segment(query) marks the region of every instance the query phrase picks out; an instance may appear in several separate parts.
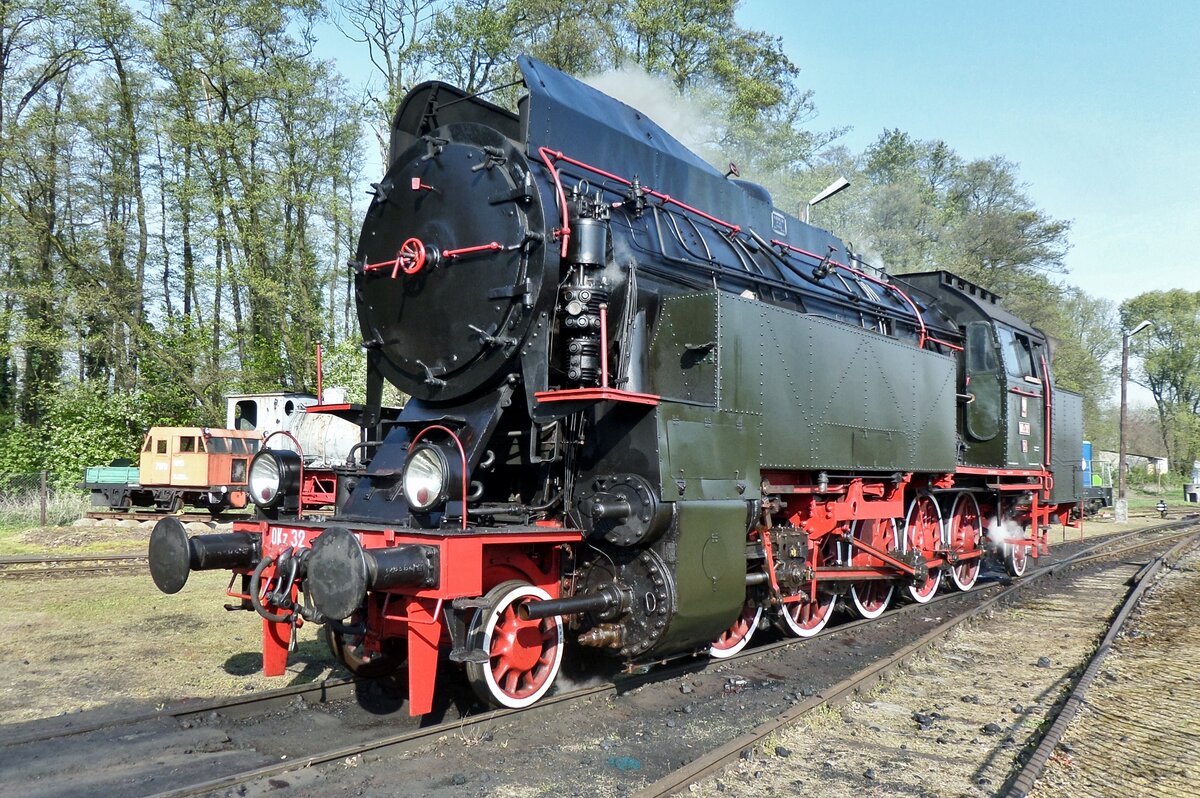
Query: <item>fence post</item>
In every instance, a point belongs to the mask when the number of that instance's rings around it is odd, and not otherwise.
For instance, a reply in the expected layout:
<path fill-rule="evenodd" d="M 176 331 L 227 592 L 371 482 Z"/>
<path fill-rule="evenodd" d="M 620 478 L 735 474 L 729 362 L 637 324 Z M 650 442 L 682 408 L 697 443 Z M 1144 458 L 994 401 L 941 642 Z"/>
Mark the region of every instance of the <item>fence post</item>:
<path fill-rule="evenodd" d="M 39 492 L 40 504 L 40 526 L 45 527 L 47 523 L 47 474 L 46 470 L 41 470 L 40 475 L 40 488 Z"/>

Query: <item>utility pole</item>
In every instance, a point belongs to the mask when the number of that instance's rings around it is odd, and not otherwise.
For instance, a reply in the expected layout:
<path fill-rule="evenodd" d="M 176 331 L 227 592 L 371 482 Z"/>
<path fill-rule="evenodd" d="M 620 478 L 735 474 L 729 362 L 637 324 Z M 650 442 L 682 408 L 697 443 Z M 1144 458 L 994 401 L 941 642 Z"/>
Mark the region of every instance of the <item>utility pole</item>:
<path fill-rule="evenodd" d="M 1145 319 L 1132 330 L 1122 332 L 1122 348 L 1120 386 L 1119 445 L 1118 470 L 1118 497 L 1115 503 L 1114 512 L 1116 522 L 1123 523 L 1128 521 L 1128 505 L 1126 497 L 1127 465 L 1126 459 L 1127 409 L 1127 393 L 1129 346 L 1131 338 L 1154 323 Z"/>

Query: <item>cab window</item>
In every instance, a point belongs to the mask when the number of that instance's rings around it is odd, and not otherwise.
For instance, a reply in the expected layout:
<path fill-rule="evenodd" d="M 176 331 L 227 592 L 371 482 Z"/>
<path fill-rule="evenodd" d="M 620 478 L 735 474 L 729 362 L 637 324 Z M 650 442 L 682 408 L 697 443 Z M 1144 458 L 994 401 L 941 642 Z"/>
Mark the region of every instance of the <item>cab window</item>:
<path fill-rule="evenodd" d="M 249 431 L 255 429 L 258 424 L 258 404 L 256 400 L 251 399 L 239 400 L 235 405 L 234 417 L 236 429 Z"/>
<path fill-rule="evenodd" d="M 990 325 L 985 322 L 972 322 L 967 329 L 967 372 L 973 374 L 988 373 L 998 371 L 998 367 L 995 350 L 990 333 Z"/>
<path fill-rule="evenodd" d="M 225 454 L 229 453 L 228 441 L 226 438 L 214 436 L 209 439 L 208 444 L 208 449 L 210 453 L 217 454 Z"/>
<path fill-rule="evenodd" d="M 997 326 L 1001 349 L 1006 371 L 1011 378 L 1020 380 L 1026 377 L 1033 377 L 1037 375 L 1033 365 L 1031 350 L 1028 338 L 1007 328 Z"/>

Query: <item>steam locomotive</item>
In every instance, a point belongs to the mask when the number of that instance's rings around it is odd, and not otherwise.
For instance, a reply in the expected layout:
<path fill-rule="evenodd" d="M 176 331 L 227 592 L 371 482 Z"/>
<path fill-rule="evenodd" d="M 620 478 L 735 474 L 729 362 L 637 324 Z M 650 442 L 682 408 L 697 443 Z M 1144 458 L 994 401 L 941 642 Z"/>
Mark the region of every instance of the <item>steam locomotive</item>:
<path fill-rule="evenodd" d="M 174 518 L 159 522 L 149 546 L 153 579 L 168 594 L 181 590 L 191 570 L 225 568 L 240 574 L 240 605 L 263 616 L 263 670 L 281 675 L 296 626 L 320 621 L 334 651 L 356 673 L 376 676 L 406 667 L 411 714 L 431 712 L 438 671 L 461 670 L 483 701 L 513 708 L 534 703 L 551 689 L 568 645 L 632 666 L 685 655 L 732 656 L 769 622 L 791 636 L 820 632 L 839 605 L 863 617 L 878 617 L 897 597 L 927 603 L 943 585 L 969 590 L 993 550 L 1016 575 L 1044 551 L 1050 523 L 1067 523 L 1080 498 L 1081 398 L 1052 386 L 1047 338 L 1005 310 L 994 294 L 944 271 L 890 278 L 861 262 L 838 238 L 778 210 L 765 189 L 716 170 L 641 113 L 527 56 L 519 60 L 527 92 L 514 113 L 441 82 L 423 84 L 406 96 L 393 121 L 388 172 L 375 187 L 352 270 L 369 375 L 358 458 L 339 472 L 336 513 L 314 518 L 297 500 L 303 467 L 294 453 L 265 448 L 251 462 L 249 484 L 261 517 L 220 535 L 188 536 Z M 412 396 L 394 421 L 380 415 L 385 380 Z"/>

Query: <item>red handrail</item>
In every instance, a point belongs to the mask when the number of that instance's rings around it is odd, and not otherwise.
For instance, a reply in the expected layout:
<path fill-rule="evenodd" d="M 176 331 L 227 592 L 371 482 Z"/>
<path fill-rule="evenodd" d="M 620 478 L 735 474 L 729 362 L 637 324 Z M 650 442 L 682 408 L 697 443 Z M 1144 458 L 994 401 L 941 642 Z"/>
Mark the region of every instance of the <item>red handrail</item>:
<path fill-rule="evenodd" d="M 550 160 L 560 160 L 626 186 L 634 186 L 632 181 L 582 161 L 570 157 L 559 151 L 553 151 L 544 147 L 539 149 L 539 154 L 550 169 L 559 190 L 560 200 L 563 206 L 564 220 L 564 227 L 566 227 L 566 214 L 565 199 L 556 170 Z M 711 222 L 727 228 L 732 234 L 741 232 L 741 226 L 711 215 L 695 207 L 643 185 L 641 189 L 647 195 L 657 198 L 665 204 L 672 204 Z M 565 257 L 565 246 L 563 251 Z"/>

